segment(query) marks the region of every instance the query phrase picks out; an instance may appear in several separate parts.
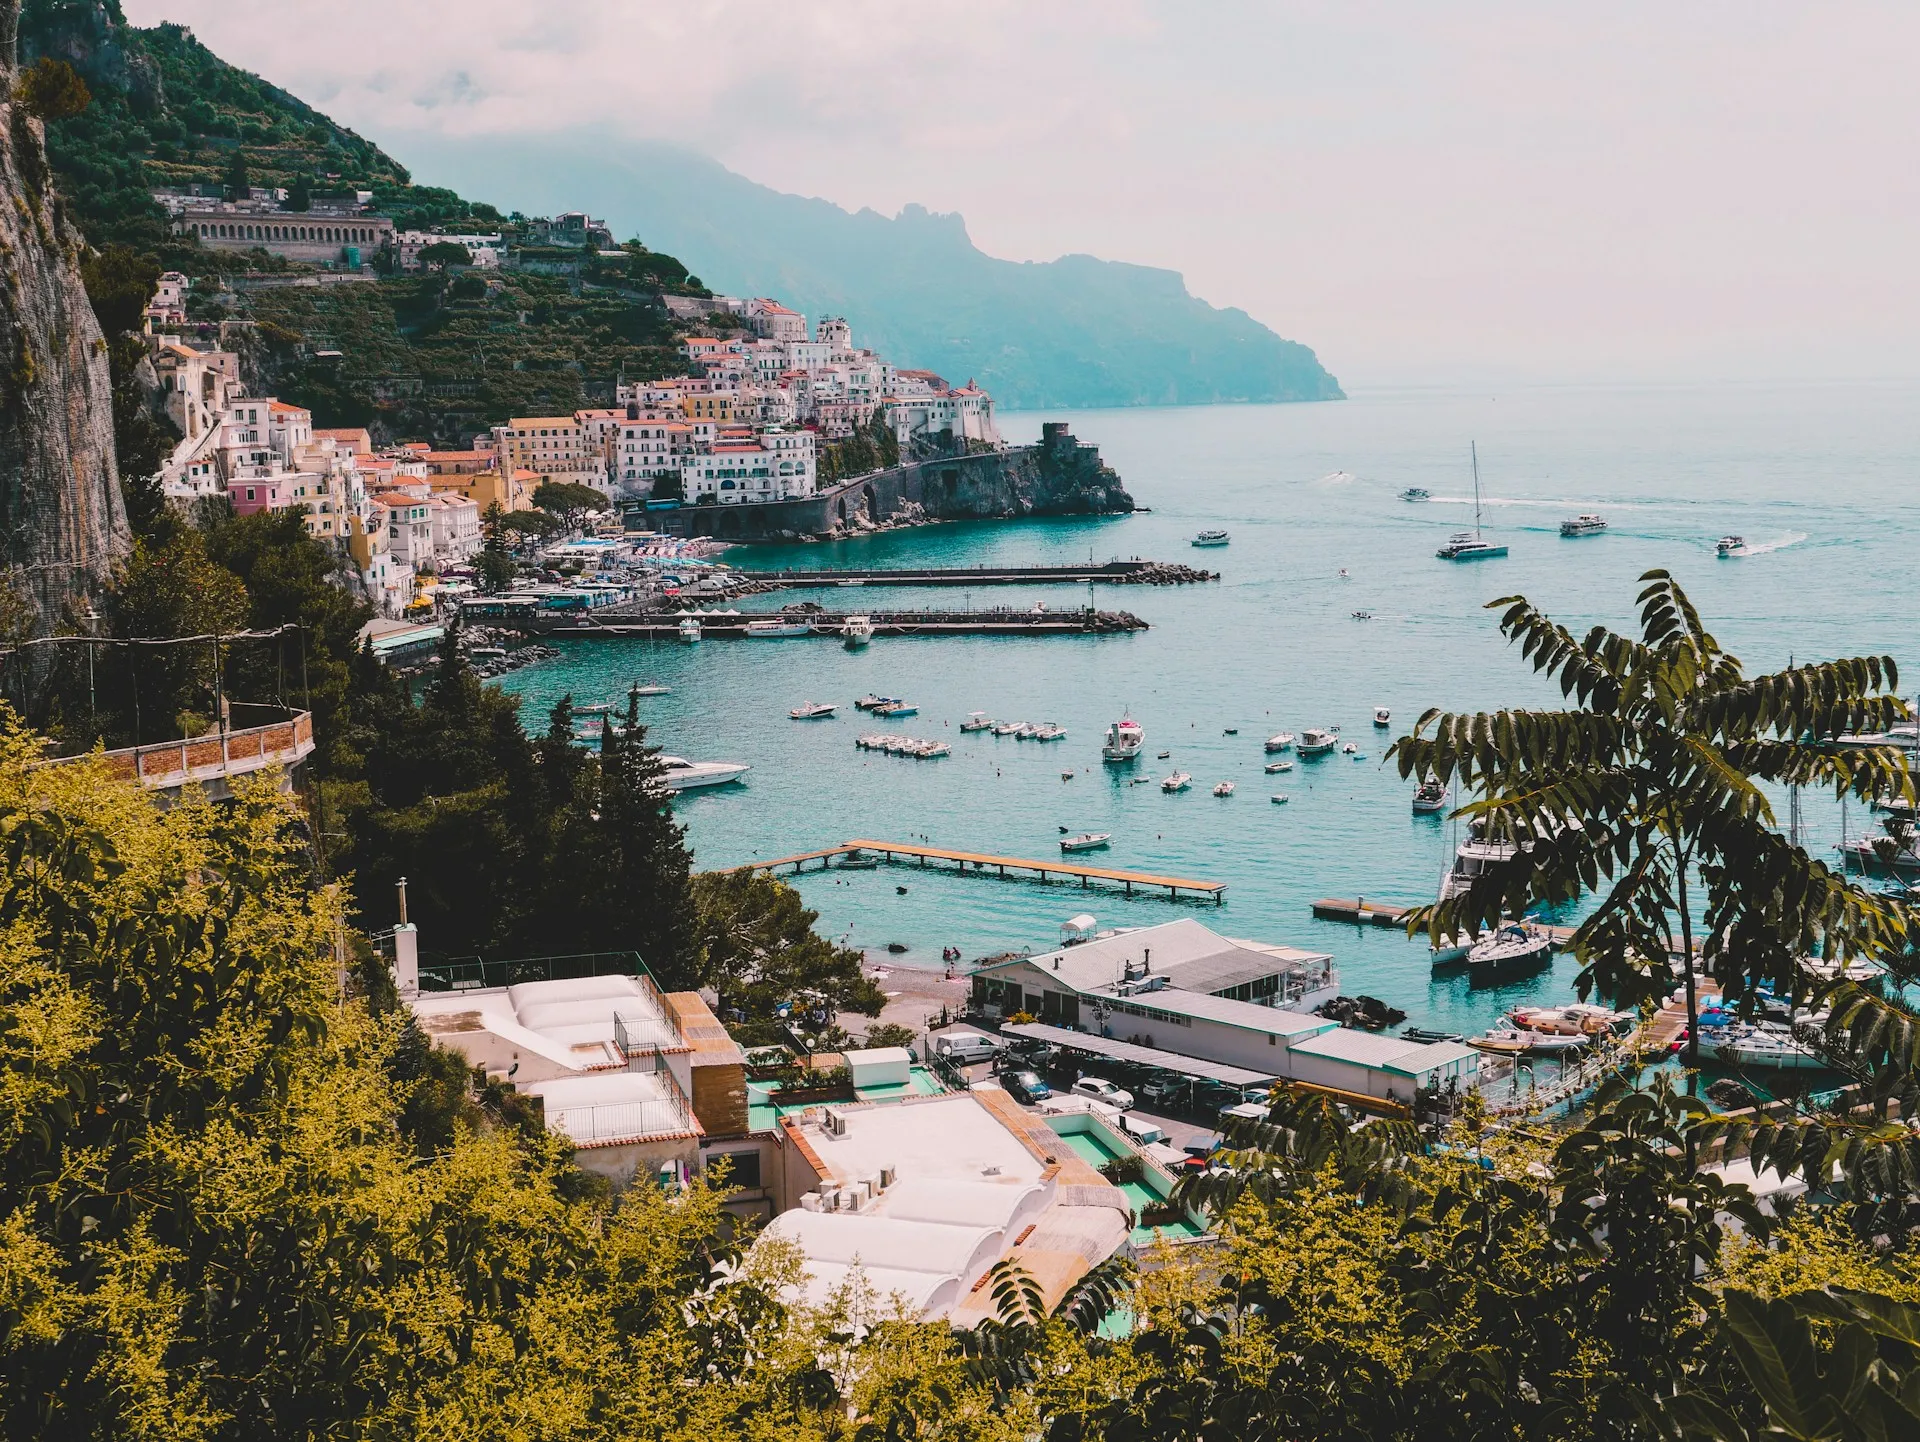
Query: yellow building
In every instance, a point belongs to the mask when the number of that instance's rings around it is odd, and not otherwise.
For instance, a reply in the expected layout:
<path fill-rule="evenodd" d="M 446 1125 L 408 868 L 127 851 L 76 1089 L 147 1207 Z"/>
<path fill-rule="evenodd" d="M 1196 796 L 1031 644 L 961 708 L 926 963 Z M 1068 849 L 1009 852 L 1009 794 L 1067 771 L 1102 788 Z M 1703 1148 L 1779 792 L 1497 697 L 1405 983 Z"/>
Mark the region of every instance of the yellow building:
<path fill-rule="evenodd" d="M 681 404 L 686 415 L 691 419 L 703 419 L 723 422 L 732 421 L 736 396 L 735 392 L 729 390 L 706 393 L 683 394 Z"/>
<path fill-rule="evenodd" d="M 495 468 L 468 472 L 435 474 L 428 479 L 434 490 L 455 493 L 475 502 L 483 518 L 496 503 L 506 512 L 532 510 L 531 494 L 540 479 L 535 473 L 524 469 L 508 474 Z"/>
<path fill-rule="evenodd" d="M 576 473 L 604 469 L 604 457 L 591 450 L 585 426 L 573 416 L 555 417 L 517 417 L 493 429 L 503 472 L 526 469 L 542 479 L 572 478 Z"/>

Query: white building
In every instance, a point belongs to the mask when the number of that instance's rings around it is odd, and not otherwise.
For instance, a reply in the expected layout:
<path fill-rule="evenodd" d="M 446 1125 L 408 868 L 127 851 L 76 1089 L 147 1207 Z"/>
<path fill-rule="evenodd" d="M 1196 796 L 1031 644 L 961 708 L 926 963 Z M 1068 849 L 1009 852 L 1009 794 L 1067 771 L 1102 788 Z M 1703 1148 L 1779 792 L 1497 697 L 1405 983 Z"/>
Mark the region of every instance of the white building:
<path fill-rule="evenodd" d="M 684 500 L 697 504 L 704 496 L 719 504 L 789 500 L 811 495 L 817 486 L 817 462 L 812 433 L 769 429 L 759 433 L 723 432 L 705 448 L 687 457 L 681 465 Z"/>
<path fill-rule="evenodd" d="M 761 338 L 782 342 L 807 342 L 808 334 L 804 317 L 771 298 L 754 298 L 747 302 L 746 318 L 750 329 Z"/>

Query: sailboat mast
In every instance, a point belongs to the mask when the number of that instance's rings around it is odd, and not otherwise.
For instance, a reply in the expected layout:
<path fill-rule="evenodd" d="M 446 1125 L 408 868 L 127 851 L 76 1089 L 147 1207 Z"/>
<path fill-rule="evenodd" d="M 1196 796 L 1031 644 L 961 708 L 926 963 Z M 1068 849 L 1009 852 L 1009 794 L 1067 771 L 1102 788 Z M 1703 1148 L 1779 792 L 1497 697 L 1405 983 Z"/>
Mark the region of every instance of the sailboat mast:
<path fill-rule="evenodd" d="M 1480 487 L 1477 465 L 1477 441 L 1471 441 L 1471 445 L 1475 506 L 1476 538 L 1481 538 L 1481 510 Z"/>

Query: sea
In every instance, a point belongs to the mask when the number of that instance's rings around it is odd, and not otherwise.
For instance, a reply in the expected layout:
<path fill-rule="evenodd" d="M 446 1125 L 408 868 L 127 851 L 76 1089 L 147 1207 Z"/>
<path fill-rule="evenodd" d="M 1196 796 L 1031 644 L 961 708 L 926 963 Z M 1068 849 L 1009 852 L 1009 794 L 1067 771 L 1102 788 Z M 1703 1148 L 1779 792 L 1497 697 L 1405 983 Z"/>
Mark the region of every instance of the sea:
<path fill-rule="evenodd" d="M 1331 952 L 1347 993 L 1372 995 L 1408 1013 L 1409 1024 L 1474 1033 L 1517 1002 L 1572 999 L 1575 963 L 1490 989 L 1431 969 L 1426 945 L 1395 931 L 1314 920 L 1316 897 L 1411 905 L 1431 900 L 1452 853 L 1454 822 L 1410 813 L 1411 787 L 1383 757 L 1424 711 L 1559 705 L 1559 697 L 1499 635 L 1490 602 L 1523 595 L 1574 630 L 1634 627 L 1639 575 L 1664 567 L 1688 590 L 1713 634 L 1755 672 L 1817 657 L 1891 653 L 1911 695 L 1920 468 L 1920 384 L 1846 383 L 1359 388 L 1343 403 L 1016 413 L 999 418 L 1008 441 L 1037 440 L 1042 421 L 1063 420 L 1115 468 L 1144 511 L 1125 517 L 940 524 L 809 546 L 734 548 L 733 566 L 956 566 L 1145 557 L 1219 569 L 1221 581 L 1180 587 L 1099 586 L 1097 605 L 1137 613 L 1149 630 L 1101 637 L 879 639 L 859 653 L 831 641 L 561 641 L 562 656 L 507 677 L 535 727 L 558 696 L 619 704 L 635 680 L 672 688 L 641 703 L 650 741 L 678 755 L 751 764 L 743 784 L 683 795 L 676 804 L 700 868 L 741 865 L 865 837 L 1056 860 L 1062 833 L 1112 832 L 1112 846 L 1086 862 L 1225 883 L 1224 905 L 901 867 L 792 877 L 832 938 L 873 952 L 900 946 L 890 964 L 937 968 L 948 946 L 968 958 L 1055 945 L 1067 917 L 1091 912 L 1102 926 L 1141 926 L 1189 915 L 1228 935 Z M 868 586 L 775 593 L 738 603 L 743 610 L 813 599 L 832 609 L 926 606 L 1085 606 L 1088 588 L 1058 585 L 943 591 Z M 1361 749 L 1265 775 L 1265 736 L 1334 725 Z M 1452 532 L 1475 526 L 1471 449 L 1478 448 L 1483 533 L 1510 548 L 1506 559 L 1449 564 L 1433 554 Z M 1872 823 L 1860 808 L 1808 801 L 1805 837 L 1817 854 Z M 1067 727 L 1066 740 L 1045 745 L 958 731 L 970 711 Z M 929 762 L 856 750 L 855 735 L 881 729 L 947 741 L 953 755 Z M 1146 755 L 1128 767 L 1101 764 L 1103 731 L 1124 714 L 1146 726 Z M 851 704 L 868 691 L 910 699 L 919 716 L 878 725 Z M 1606 517 L 1605 534 L 1563 540 L 1559 521 L 1585 511 Z M 833 720 L 794 722 L 787 711 L 805 700 L 839 703 Z M 1195 783 L 1177 796 L 1146 783 L 1178 768 Z M 1209 527 L 1230 532 L 1228 547 L 1197 550 L 1191 538 Z M 1716 538 L 1743 536 L 1745 555 L 1717 558 Z"/>

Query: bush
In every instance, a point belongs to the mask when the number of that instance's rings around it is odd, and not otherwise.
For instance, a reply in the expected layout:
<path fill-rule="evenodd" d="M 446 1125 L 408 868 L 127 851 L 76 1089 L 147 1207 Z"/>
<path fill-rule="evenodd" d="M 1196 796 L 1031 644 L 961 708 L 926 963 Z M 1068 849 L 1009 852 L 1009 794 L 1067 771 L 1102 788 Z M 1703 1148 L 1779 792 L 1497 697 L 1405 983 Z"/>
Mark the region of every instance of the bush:
<path fill-rule="evenodd" d="M 20 74 L 14 88 L 13 99 L 33 115 L 48 121 L 74 117 L 86 110 L 92 101 L 91 93 L 83 80 L 68 62 L 44 56 Z"/>

